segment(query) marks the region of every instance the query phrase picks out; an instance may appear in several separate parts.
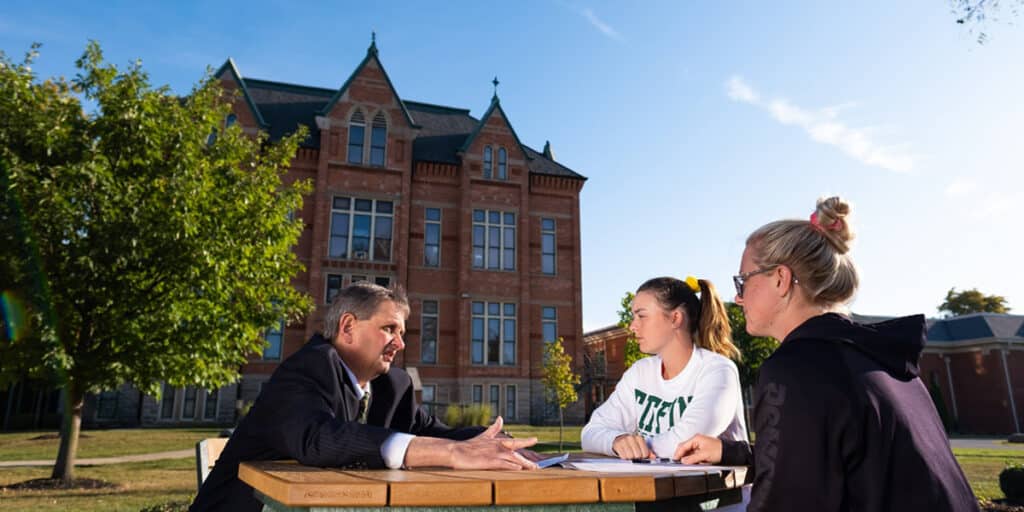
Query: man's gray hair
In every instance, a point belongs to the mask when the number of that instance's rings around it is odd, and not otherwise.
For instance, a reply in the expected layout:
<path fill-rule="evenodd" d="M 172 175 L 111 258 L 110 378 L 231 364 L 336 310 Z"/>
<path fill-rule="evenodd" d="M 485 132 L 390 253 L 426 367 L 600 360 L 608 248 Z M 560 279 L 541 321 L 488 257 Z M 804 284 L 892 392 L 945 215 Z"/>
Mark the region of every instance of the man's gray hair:
<path fill-rule="evenodd" d="M 338 333 L 340 318 L 346 313 L 351 313 L 358 319 L 364 320 L 372 317 L 382 303 L 386 301 L 394 302 L 403 308 L 407 317 L 410 310 L 406 293 L 400 285 L 394 285 L 389 288 L 368 282 L 362 281 L 351 284 L 337 293 L 325 314 L 324 321 L 323 335 L 328 340 L 334 340 Z"/>

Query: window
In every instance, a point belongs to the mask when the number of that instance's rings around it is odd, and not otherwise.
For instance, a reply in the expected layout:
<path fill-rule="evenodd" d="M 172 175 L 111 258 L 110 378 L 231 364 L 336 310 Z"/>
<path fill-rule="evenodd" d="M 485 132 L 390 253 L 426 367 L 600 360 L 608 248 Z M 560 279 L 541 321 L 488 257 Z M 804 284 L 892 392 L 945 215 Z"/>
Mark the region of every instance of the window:
<path fill-rule="evenodd" d="M 499 148 L 498 153 L 498 165 L 497 178 L 503 180 L 507 180 L 507 151 L 503 148 Z"/>
<path fill-rule="evenodd" d="M 375 200 L 344 197 L 334 197 L 332 203 L 331 232 L 328 257 L 332 258 L 380 261 L 391 261 L 393 215 L 394 205 L 392 201 Z"/>
<path fill-rule="evenodd" d="M 514 385 L 506 385 L 506 396 L 504 420 L 511 420 L 516 418 L 516 412 L 517 387 Z"/>
<path fill-rule="evenodd" d="M 225 123 L 225 128 L 229 128 L 234 125 L 237 121 L 237 117 L 236 115 L 232 113 L 227 116 Z"/>
<path fill-rule="evenodd" d="M 474 404 L 478 404 L 482 403 L 482 394 L 483 386 L 478 384 L 472 386 L 472 400 Z"/>
<path fill-rule="evenodd" d="M 327 274 L 327 280 L 325 296 L 325 303 L 329 304 L 333 301 L 334 297 L 339 293 L 342 288 L 342 280 L 343 276 L 339 274 Z"/>
<path fill-rule="evenodd" d="M 208 136 L 206 142 L 207 146 L 211 146 L 216 142 L 217 138 L 217 133 L 218 133 L 216 128 L 214 128 Z"/>
<path fill-rule="evenodd" d="M 373 278 L 373 282 L 378 285 L 384 287 L 390 287 L 390 278 L 385 276 L 378 276 Z"/>
<path fill-rule="evenodd" d="M 552 342 L 557 340 L 557 309 L 554 307 L 542 307 L 542 327 L 543 341 L 548 342 Z"/>
<path fill-rule="evenodd" d="M 276 360 L 281 358 L 284 323 L 282 320 L 276 328 L 271 329 L 265 332 L 264 338 L 269 344 L 264 350 L 262 356 L 263 360 Z"/>
<path fill-rule="evenodd" d="M 165 383 L 163 387 L 161 403 L 160 419 L 169 419 L 173 417 L 173 413 L 176 390 L 169 384 Z"/>
<path fill-rule="evenodd" d="M 515 270 L 515 248 L 516 230 L 515 225 L 516 217 L 515 213 L 489 210 L 473 210 L 473 230 L 472 235 L 473 253 L 473 267 L 491 270 Z"/>
<path fill-rule="evenodd" d="M 484 148 L 483 161 L 483 177 L 490 179 L 492 175 L 493 165 L 493 151 L 490 145 Z"/>
<path fill-rule="evenodd" d="M 214 390 L 207 390 L 205 393 L 205 398 L 203 415 L 203 419 L 214 420 L 217 416 L 219 401 L 219 388 Z"/>
<path fill-rule="evenodd" d="M 441 208 L 425 208 L 424 252 L 424 266 L 438 267 L 440 263 L 441 222 Z"/>
<path fill-rule="evenodd" d="M 541 218 L 541 261 L 542 273 L 552 275 L 556 274 L 556 247 L 555 224 L 555 219 Z"/>
<path fill-rule="evenodd" d="M 496 415 L 500 414 L 500 386 L 495 384 L 491 384 L 489 391 L 489 399 L 492 417 Z"/>
<path fill-rule="evenodd" d="M 370 154 L 370 164 L 376 166 L 385 166 L 385 156 L 387 123 L 385 117 L 382 112 L 378 112 L 374 118 L 371 131 Z"/>
<path fill-rule="evenodd" d="M 473 364 L 501 365 L 513 365 L 516 361 L 516 305 L 512 303 L 482 302 L 472 302 L 472 323 L 471 360 Z"/>
<path fill-rule="evenodd" d="M 96 414 L 96 419 L 112 419 L 116 417 L 119 394 L 117 390 L 102 391 L 97 397 Z"/>
<path fill-rule="evenodd" d="M 422 405 L 427 413 L 431 415 L 435 415 L 436 393 L 436 385 L 430 385 L 424 384 L 422 388 Z"/>
<path fill-rule="evenodd" d="M 437 363 L 438 314 L 438 302 L 433 300 L 424 300 L 422 304 L 421 321 L 421 363 Z"/>
<path fill-rule="evenodd" d="M 363 151 L 365 132 L 365 119 L 361 110 L 356 110 L 350 118 L 348 140 L 348 163 L 362 164 L 363 160 Z"/>
<path fill-rule="evenodd" d="M 181 417 L 184 419 L 188 419 L 195 418 L 196 409 L 197 391 L 196 387 L 187 387 L 185 391 Z"/>

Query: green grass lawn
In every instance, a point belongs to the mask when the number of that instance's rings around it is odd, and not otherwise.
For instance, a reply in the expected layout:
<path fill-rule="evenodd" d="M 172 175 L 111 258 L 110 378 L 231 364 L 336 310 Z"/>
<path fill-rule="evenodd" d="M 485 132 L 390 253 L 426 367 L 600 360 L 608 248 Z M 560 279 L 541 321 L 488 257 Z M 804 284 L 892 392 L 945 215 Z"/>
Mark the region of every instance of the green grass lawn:
<path fill-rule="evenodd" d="M 119 485 L 117 489 L 64 491 L 0 491 L 0 511 L 29 510 L 36 512 L 54 512 L 67 510 L 94 511 L 124 511 L 137 512 L 142 508 L 169 502 L 189 502 L 196 492 L 194 457 L 183 459 L 96 466 L 78 466 L 76 476 L 104 480 Z M 82 440 L 79 457 L 98 457 L 190 449 L 197 440 L 217 435 L 217 431 L 208 429 L 129 429 L 124 430 L 87 431 L 88 438 Z M 997 476 L 1007 462 L 1024 463 L 1024 452 L 992 449 L 958 449 L 954 451 L 978 498 L 1002 498 Z M 42 433 L 0 433 L 0 460 L 53 459 L 57 449 L 57 440 L 29 441 Z M 526 425 L 507 425 L 506 430 L 517 438 L 535 436 L 539 438 L 538 452 L 555 452 L 558 448 L 558 427 L 538 427 Z M 31 479 L 49 477 L 50 468 L 0 468 L 0 487 Z M 564 438 L 566 451 L 579 451 L 580 427 L 565 427 Z"/>
<path fill-rule="evenodd" d="M 195 443 L 204 438 L 217 437 L 220 429 L 181 428 L 167 429 L 154 429 L 120 429 L 83 431 L 83 435 L 80 439 L 77 456 L 81 458 L 107 457 L 169 451 L 194 448 Z M 56 437 L 45 439 L 33 439 L 43 436 L 51 436 L 56 433 L 52 431 L 34 431 L 30 432 L 0 433 L 0 460 L 8 461 L 25 460 L 54 460 L 57 456 L 59 441 Z"/>
<path fill-rule="evenodd" d="M 1006 467 L 1007 463 L 1024 463 L 1024 451 L 1014 450 L 980 449 L 954 449 L 954 453 L 977 497 L 992 499 L 1000 499 L 1004 497 L 999 487 L 998 477 L 1000 472 Z"/>

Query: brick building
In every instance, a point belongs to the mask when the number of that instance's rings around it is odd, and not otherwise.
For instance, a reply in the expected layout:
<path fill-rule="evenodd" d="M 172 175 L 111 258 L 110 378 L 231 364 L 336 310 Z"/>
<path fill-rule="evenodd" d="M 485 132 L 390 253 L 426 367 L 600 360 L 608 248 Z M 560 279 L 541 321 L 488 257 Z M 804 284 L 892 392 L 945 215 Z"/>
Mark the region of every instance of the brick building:
<path fill-rule="evenodd" d="M 236 123 L 249 135 L 265 130 L 274 141 L 304 125 L 309 129 L 285 180 L 307 179 L 315 185 L 298 215 L 306 224 L 295 251 L 307 270 L 293 280 L 296 287 L 312 296 L 318 308 L 304 323 L 284 326 L 266 334 L 270 347 L 243 367 L 241 383 L 216 390 L 165 388 L 161 403 L 126 386 L 88 399 L 83 421 L 90 425 L 118 425 L 205 422 L 232 423 L 238 404 L 254 399 L 279 362 L 300 348 L 321 325 L 322 314 L 336 290 L 360 279 L 406 286 L 411 304 L 404 352 L 395 363 L 418 376 L 424 403 L 439 404 L 485 402 L 512 423 L 557 421 L 557 411 L 546 404 L 540 381 L 544 341 L 561 335 L 576 361 L 582 361 L 580 234 L 579 195 L 586 178 L 556 161 L 549 143 L 539 152 L 521 142 L 496 94 L 479 120 L 466 109 L 410 101 L 401 98 L 382 65 L 374 42 L 346 82 L 333 90 L 244 77 L 230 59 L 214 74 L 225 89 L 238 92 L 228 124 Z M 567 409 L 567 420 L 582 421 L 583 407 Z"/>
<path fill-rule="evenodd" d="M 964 434 L 1003 435 L 1021 431 L 1024 421 L 1024 315 L 1015 315 L 979 313 L 949 318 L 928 320 L 927 340 L 919 362 L 921 379 L 940 403 L 939 410 L 951 431 Z M 623 357 L 627 334 L 626 330 L 616 325 L 585 333 L 584 340 L 587 374 L 593 377 L 585 405 L 587 415 L 610 395 L 623 372 Z M 858 322 L 871 323 L 891 318 L 853 315 Z"/>

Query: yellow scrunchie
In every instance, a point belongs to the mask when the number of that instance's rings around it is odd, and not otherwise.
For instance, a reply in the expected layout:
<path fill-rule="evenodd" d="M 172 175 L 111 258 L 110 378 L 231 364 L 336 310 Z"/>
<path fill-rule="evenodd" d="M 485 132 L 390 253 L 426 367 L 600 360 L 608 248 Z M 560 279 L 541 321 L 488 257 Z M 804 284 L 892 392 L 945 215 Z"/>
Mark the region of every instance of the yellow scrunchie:
<path fill-rule="evenodd" d="M 694 293 L 698 293 L 700 290 L 699 283 L 697 278 L 691 275 L 686 277 L 685 282 Z"/>

